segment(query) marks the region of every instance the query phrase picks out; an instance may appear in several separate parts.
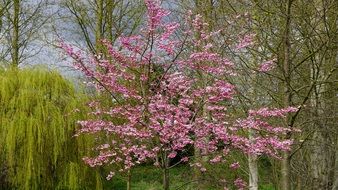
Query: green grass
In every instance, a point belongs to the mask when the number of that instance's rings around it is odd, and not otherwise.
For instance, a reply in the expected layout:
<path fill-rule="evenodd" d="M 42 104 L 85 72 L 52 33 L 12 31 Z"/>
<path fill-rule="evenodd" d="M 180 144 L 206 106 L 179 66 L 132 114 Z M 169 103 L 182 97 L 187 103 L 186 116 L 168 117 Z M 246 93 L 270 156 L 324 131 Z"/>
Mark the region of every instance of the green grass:
<path fill-rule="evenodd" d="M 151 165 L 142 165 L 144 166 L 139 166 L 133 169 L 132 171 L 131 190 L 163 190 L 162 185 L 162 171 L 158 169 Z M 196 190 L 196 183 L 193 182 L 192 177 L 193 169 L 186 165 L 183 165 L 172 168 L 170 171 L 170 190 Z M 206 180 L 203 186 L 203 190 L 218 190 L 224 188 L 219 184 L 218 184 L 216 179 L 224 178 L 225 179 L 233 179 L 237 174 L 233 171 L 228 170 L 222 167 L 208 168 L 208 173 L 204 176 Z M 116 175 L 109 181 L 104 180 L 104 189 L 115 190 L 126 190 L 126 178 L 120 175 Z M 270 182 L 266 181 L 265 182 L 261 182 L 265 184 L 260 184 L 259 189 L 264 190 L 275 190 L 274 186 Z M 230 185 L 229 188 L 232 189 L 236 189 L 234 186 Z M 245 179 L 245 175 L 241 176 Z"/>
<path fill-rule="evenodd" d="M 140 166 L 132 170 L 132 182 L 131 186 L 132 190 L 162 190 L 162 172 L 160 169 L 156 169 L 152 166 Z M 178 166 L 170 170 L 170 189 L 175 190 L 177 189 L 182 190 L 191 190 L 195 189 L 191 177 L 192 169 L 188 166 Z M 110 181 L 106 181 L 104 185 L 104 189 L 122 190 L 126 190 L 126 182 L 124 177 L 117 175 Z M 206 188 L 206 190 L 214 190 L 214 188 Z"/>
<path fill-rule="evenodd" d="M 274 186 L 270 184 L 265 184 L 267 185 L 262 185 L 258 188 L 260 189 L 263 190 L 275 190 Z"/>

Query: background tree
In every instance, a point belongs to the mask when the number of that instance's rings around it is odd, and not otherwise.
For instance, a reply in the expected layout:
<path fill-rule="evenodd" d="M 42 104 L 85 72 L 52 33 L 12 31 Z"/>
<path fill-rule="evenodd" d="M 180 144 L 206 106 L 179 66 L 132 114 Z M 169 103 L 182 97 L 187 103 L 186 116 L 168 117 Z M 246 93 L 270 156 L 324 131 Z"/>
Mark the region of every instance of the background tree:
<path fill-rule="evenodd" d="M 12 1 L 8 0 L 3 0 L 0 2 L 1 6 L 2 19 L 1 42 L 1 61 L 11 65 L 17 67 L 26 60 L 31 57 L 39 53 L 42 45 L 37 45 L 37 41 L 41 40 L 40 35 L 40 30 L 50 18 L 46 11 L 48 9 L 49 1 L 26 1 L 16 0 Z"/>
<path fill-rule="evenodd" d="M 59 3 L 62 9 L 60 17 L 63 21 L 62 22 L 77 26 L 76 35 L 77 33 L 76 39 L 80 39 L 81 42 L 85 42 L 87 48 L 93 53 L 97 53 L 97 50 L 100 46 L 100 40 L 104 38 L 108 39 L 114 42 L 117 38 L 123 34 L 131 34 L 137 30 L 143 17 L 144 11 L 144 5 L 139 1 L 115 0 L 101 0 L 97 1 L 89 0 L 65 0 Z M 64 27 L 65 31 L 70 31 L 68 27 Z M 56 27 L 55 32 L 60 33 Z M 63 15 L 65 12 L 68 16 Z"/>

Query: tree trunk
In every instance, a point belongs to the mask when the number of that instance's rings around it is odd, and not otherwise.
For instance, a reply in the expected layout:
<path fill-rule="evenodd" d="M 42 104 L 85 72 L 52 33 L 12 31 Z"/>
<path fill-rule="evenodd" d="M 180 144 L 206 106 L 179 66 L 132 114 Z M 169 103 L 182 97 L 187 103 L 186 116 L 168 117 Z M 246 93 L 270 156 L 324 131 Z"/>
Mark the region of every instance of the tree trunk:
<path fill-rule="evenodd" d="M 329 91 L 325 83 L 322 85 L 317 85 L 314 91 L 311 103 L 314 109 L 313 117 L 315 120 L 313 123 L 313 133 L 311 145 L 310 163 L 311 169 L 311 175 L 312 189 L 315 190 L 319 189 L 323 190 L 327 190 L 331 189 L 332 180 L 329 178 L 332 173 L 330 170 L 334 164 L 334 151 L 332 147 L 332 138 L 330 133 L 330 129 L 329 122 L 323 117 L 326 113 L 325 110 L 330 106 L 326 104 L 326 100 L 323 94 L 325 91 Z M 317 73 L 319 79 L 321 79 L 325 71 L 319 71 L 315 65 L 312 70 L 313 73 Z"/>
<path fill-rule="evenodd" d="M 338 190 L 338 138 L 336 141 L 336 145 L 335 160 L 334 169 L 335 167 L 334 171 L 335 169 L 334 174 L 334 179 L 333 186 L 332 190 Z"/>
<path fill-rule="evenodd" d="M 113 25 L 113 12 L 115 4 L 115 1 L 113 0 L 109 0 L 107 3 L 107 8 L 106 12 L 107 16 L 107 34 L 108 32 L 107 36 L 108 38 L 112 43 L 113 39 L 113 35 L 112 31 Z"/>
<path fill-rule="evenodd" d="M 281 185 L 281 189 L 284 190 L 290 190 L 290 170 L 289 153 L 287 152 L 283 152 L 282 158 L 281 171 L 282 176 Z"/>
<path fill-rule="evenodd" d="M 291 64 L 290 55 L 291 48 L 290 39 L 291 17 L 291 8 L 293 0 L 287 0 L 286 11 L 285 33 L 284 36 L 284 65 L 283 63 L 284 77 L 285 81 L 284 82 L 284 107 L 288 107 L 291 106 L 291 93 L 290 84 L 291 80 L 290 75 L 290 68 Z M 290 178 L 290 167 L 289 152 L 283 152 L 281 168 L 281 190 L 289 190 L 291 189 Z M 289 113 L 285 118 L 285 126 L 286 124 L 288 128 L 293 126 L 289 126 L 290 122 L 290 118 Z M 286 139 L 290 139 L 291 138 L 291 134 L 290 132 L 286 135 Z"/>
<path fill-rule="evenodd" d="M 313 146 L 313 151 L 311 155 L 311 161 L 312 185 L 312 189 L 315 190 L 319 189 L 324 190 L 329 190 L 329 170 L 331 165 L 330 160 L 330 151 L 328 148 L 329 144 L 327 144 L 327 137 L 323 136 L 321 129 L 317 129 L 313 136 L 314 141 Z M 317 124 L 315 127 L 319 127 Z"/>
<path fill-rule="evenodd" d="M 258 190 L 258 170 L 257 159 L 257 155 L 253 155 L 249 154 L 248 156 L 249 174 L 249 190 Z M 249 133 L 249 139 L 251 140 L 254 136 L 255 135 L 254 131 L 250 130 Z"/>
<path fill-rule="evenodd" d="M 13 21 L 12 47 L 12 64 L 14 67 L 18 67 L 19 63 L 19 48 L 20 50 L 19 43 L 19 28 L 20 10 L 20 0 L 14 0 L 13 3 L 14 12 Z"/>
<path fill-rule="evenodd" d="M 169 180 L 169 158 L 165 157 L 164 159 L 163 176 L 163 189 L 165 190 L 169 190 L 169 185 L 170 181 Z"/>
<path fill-rule="evenodd" d="M 258 164 L 257 155 L 249 154 L 248 155 L 249 176 L 249 190 L 258 190 L 258 180 L 259 176 L 258 171 Z M 253 101 L 251 102 L 250 103 L 251 106 L 256 107 L 257 97 L 257 95 L 254 87 L 250 87 L 249 89 L 249 93 L 252 98 L 253 96 Z M 255 130 L 251 129 L 249 129 L 249 139 L 252 144 L 256 136 L 256 134 Z M 253 83 L 257 80 L 257 76 L 256 73 L 253 73 L 252 76 L 252 83 Z"/>
<path fill-rule="evenodd" d="M 96 20 L 95 35 L 95 45 L 96 53 L 100 53 L 101 51 L 101 45 L 100 40 L 104 37 L 102 36 L 103 26 L 103 0 L 97 0 Z"/>
<path fill-rule="evenodd" d="M 132 171 L 128 170 L 127 177 L 127 190 L 131 190 L 131 172 Z"/>
<path fill-rule="evenodd" d="M 4 4 L 3 6 L 0 2 L 0 33 L 2 30 L 3 23 L 4 9 Z"/>

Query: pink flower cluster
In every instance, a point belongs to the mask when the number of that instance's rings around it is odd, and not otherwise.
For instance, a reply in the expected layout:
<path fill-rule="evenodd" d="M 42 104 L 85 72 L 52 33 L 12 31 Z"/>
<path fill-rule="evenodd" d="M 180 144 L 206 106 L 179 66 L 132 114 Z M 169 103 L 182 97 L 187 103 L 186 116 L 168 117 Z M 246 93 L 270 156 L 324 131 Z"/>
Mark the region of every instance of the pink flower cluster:
<path fill-rule="evenodd" d="M 234 182 L 235 186 L 239 189 L 237 190 L 244 190 L 247 185 L 244 180 L 240 179 L 242 178 L 237 178 Z"/>
<path fill-rule="evenodd" d="M 267 72 L 275 68 L 276 65 L 275 64 L 276 59 L 271 59 L 273 60 L 269 60 L 265 62 L 264 62 L 260 65 L 259 70 L 261 72 Z"/>
<path fill-rule="evenodd" d="M 243 35 L 245 36 L 240 39 L 240 42 L 241 43 L 237 44 L 236 49 L 239 49 L 237 50 L 245 48 L 254 44 L 254 40 L 255 34 L 246 34 L 248 35 Z"/>
<path fill-rule="evenodd" d="M 268 119 L 275 118 L 280 118 L 284 117 L 288 114 L 293 112 L 297 112 L 299 108 L 291 107 L 286 108 L 282 109 L 273 108 L 275 109 L 263 108 L 256 110 L 249 110 L 249 116 L 244 119 L 237 119 L 237 126 L 246 129 L 250 129 L 258 131 L 265 136 L 258 136 L 254 137 L 249 141 L 245 141 L 244 147 L 247 147 L 246 151 L 250 154 L 262 154 L 264 153 L 274 157 L 279 157 L 277 152 L 281 150 L 284 151 L 289 151 L 292 144 L 292 140 L 284 140 L 278 135 L 285 135 L 287 132 L 296 131 L 286 127 L 276 127 L 269 124 Z"/>
<path fill-rule="evenodd" d="M 258 110 L 250 110 L 249 113 L 250 116 L 254 116 L 271 117 L 285 117 L 287 113 L 296 112 L 298 111 L 298 108 L 293 107 L 289 107 L 287 108 L 281 109 L 273 108 L 275 109 L 262 108 Z"/>
<path fill-rule="evenodd" d="M 148 29 L 151 33 L 152 32 L 161 25 L 162 18 L 170 14 L 170 12 L 160 7 L 160 3 L 159 0 L 145 0 L 146 8 L 147 6 L 148 20 Z"/>

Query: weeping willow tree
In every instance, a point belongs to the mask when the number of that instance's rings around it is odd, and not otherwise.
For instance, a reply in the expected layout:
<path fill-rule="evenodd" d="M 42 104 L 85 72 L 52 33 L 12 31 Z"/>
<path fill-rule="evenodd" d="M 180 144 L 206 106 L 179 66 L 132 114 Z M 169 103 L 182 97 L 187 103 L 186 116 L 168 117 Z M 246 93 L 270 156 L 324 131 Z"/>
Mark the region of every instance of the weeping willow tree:
<path fill-rule="evenodd" d="M 62 78 L 58 73 L 39 68 L 40 69 L 26 69 L 22 70 L 16 69 L 0 70 L 0 181 L 0 189 L 102 189 L 100 175 L 84 165 L 81 159 L 82 155 L 87 154 L 86 149 L 93 140 L 86 137 L 80 138 L 74 138 L 73 136 L 76 129 L 76 121 L 84 117 L 83 112 L 74 112 L 75 109 L 85 110 L 84 104 L 85 98 L 74 90 L 71 84 Z"/>

